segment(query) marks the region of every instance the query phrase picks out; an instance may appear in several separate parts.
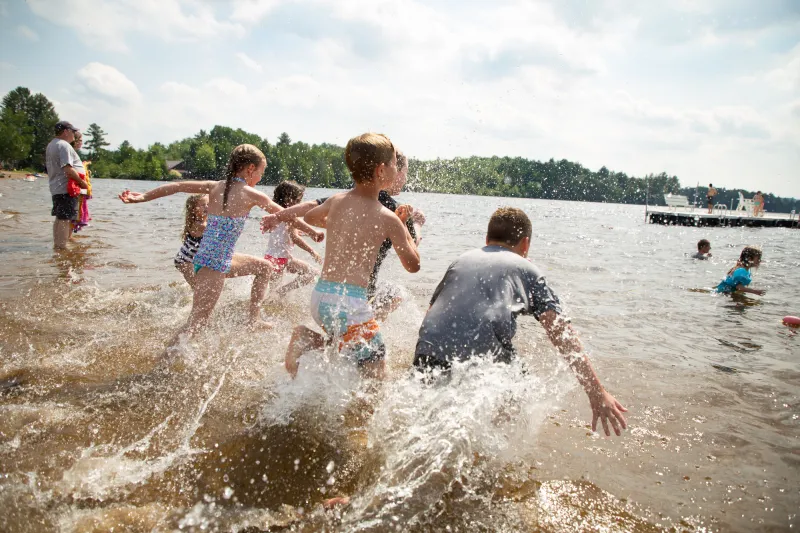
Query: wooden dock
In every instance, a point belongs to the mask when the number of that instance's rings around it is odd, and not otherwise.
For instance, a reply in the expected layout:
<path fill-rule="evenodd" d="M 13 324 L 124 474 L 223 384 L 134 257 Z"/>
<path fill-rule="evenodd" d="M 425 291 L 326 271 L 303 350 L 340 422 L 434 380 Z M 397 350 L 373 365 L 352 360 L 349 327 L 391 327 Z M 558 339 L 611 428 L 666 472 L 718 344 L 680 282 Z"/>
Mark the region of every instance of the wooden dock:
<path fill-rule="evenodd" d="M 705 227 L 707 226 L 718 227 L 765 227 L 798 228 L 800 215 L 793 213 L 765 213 L 761 216 L 755 217 L 747 211 L 739 210 L 714 209 L 710 215 L 706 208 L 650 206 L 646 208 L 646 222 L 658 224 Z"/>

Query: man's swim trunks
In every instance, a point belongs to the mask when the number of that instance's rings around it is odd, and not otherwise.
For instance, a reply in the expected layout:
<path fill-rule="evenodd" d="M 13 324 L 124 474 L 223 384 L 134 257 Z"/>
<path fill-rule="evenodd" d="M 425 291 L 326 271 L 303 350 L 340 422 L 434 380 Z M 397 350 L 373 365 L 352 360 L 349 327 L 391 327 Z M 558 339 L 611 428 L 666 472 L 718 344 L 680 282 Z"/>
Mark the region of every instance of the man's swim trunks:
<path fill-rule="evenodd" d="M 347 357 L 352 357 L 359 365 L 384 359 L 386 350 L 372 309 L 368 302 L 365 288 L 344 283 L 319 280 L 312 294 L 311 305 L 312 316 L 328 335 L 339 341 L 339 351 Z"/>

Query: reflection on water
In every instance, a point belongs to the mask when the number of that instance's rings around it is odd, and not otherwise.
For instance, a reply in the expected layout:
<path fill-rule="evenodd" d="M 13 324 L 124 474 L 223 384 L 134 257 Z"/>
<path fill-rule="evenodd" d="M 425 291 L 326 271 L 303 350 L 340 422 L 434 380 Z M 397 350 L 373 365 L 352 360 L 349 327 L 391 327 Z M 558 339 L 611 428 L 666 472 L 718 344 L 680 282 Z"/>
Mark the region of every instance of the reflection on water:
<path fill-rule="evenodd" d="M 351 368 L 324 352 L 306 355 L 297 381 L 287 379 L 281 360 L 293 324 L 312 324 L 307 312 L 310 287 L 263 306 L 277 325 L 272 332 L 253 334 L 244 327 L 250 280 L 229 280 L 209 329 L 185 345 L 169 371 L 158 365 L 167 338 L 187 319 L 191 293 L 170 262 L 179 244 L 182 197 L 126 207 L 113 198 L 120 189 L 154 186 L 143 182 L 98 181 L 92 207 L 95 219 L 65 253 L 53 254 L 47 184 L 0 180 L 0 506 L 1 531 L 446 531 L 642 531 L 675 530 L 774 531 L 796 527 L 800 481 L 798 336 L 780 323 L 784 314 L 797 314 L 800 231 L 738 228 L 684 228 L 642 225 L 642 207 L 405 193 L 400 198 L 426 211 L 421 273 L 411 276 L 391 259 L 382 273 L 404 285 L 412 297 L 385 324 L 390 378 L 384 383 L 362 382 Z M 429 297 L 451 260 L 481 243 L 490 212 L 504 203 L 524 208 L 535 222 L 532 256 L 561 296 L 608 389 L 629 409 L 630 430 L 621 438 L 607 439 L 590 433 L 587 401 L 533 319 L 521 319 L 518 335 L 521 358 L 512 365 L 471 364 L 456 368 L 449 380 L 422 383 L 409 368 L 417 331 Z M 720 296 L 709 291 L 732 265 L 744 244 L 761 244 L 765 261 L 754 277 L 754 286 L 768 289 L 766 296 Z M 266 242 L 251 218 L 238 250 L 261 255 Z M 711 239 L 715 256 L 699 263 L 684 257 L 702 237 Z M 323 499 L 350 495 L 350 506 L 324 512 Z M 309 199 L 328 193 L 311 189 Z"/>

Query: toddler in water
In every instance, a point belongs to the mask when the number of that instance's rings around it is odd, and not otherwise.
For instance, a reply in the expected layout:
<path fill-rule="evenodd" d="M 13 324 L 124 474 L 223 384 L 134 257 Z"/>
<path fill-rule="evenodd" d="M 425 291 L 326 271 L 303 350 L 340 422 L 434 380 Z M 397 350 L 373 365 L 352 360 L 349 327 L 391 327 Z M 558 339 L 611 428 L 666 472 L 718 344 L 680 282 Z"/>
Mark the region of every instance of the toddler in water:
<path fill-rule="evenodd" d="M 750 269 L 760 265 L 762 254 L 761 250 L 752 246 L 746 246 L 742 251 L 739 259 L 736 264 L 728 273 L 726 277 L 716 288 L 716 292 L 729 294 L 737 292 L 744 292 L 758 295 L 762 295 L 767 291 L 756 289 L 752 289 L 747 287 L 752 281 Z"/>
<path fill-rule="evenodd" d="M 225 181 L 192 181 L 171 183 L 157 187 L 143 194 L 126 190 L 118 197 L 125 203 L 136 203 L 145 202 L 180 192 L 208 194 L 208 220 L 204 234 L 193 260 L 194 282 L 194 294 L 192 311 L 186 324 L 177 334 L 169 346 L 175 346 L 181 333 L 193 334 L 207 323 L 221 294 L 225 278 L 231 274 L 235 256 L 234 249 L 243 229 L 248 214 L 253 207 L 258 206 L 274 213 L 283 209 L 265 194 L 253 188 L 261 179 L 266 166 L 266 159 L 263 153 L 254 145 L 244 144 L 233 149 L 225 173 Z M 259 305 L 266 289 L 266 283 L 254 284 L 250 307 L 250 321 L 252 325 L 272 326 L 261 321 Z M 270 264 L 261 258 L 251 258 L 262 265 L 259 271 L 269 275 Z M 263 275 L 265 281 L 269 278 Z"/>
<path fill-rule="evenodd" d="M 295 244 L 310 254 L 317 263 L 321 263 L 322 259 L 317 252 L 303 240 L 299 233 L 298 228 L 302 228 L 304 232 L 311 231 L 310 235 L 317 242 L 321 242 L 324 238 L 324 233 L 311 228 L 301 220 L 295 219 L 287 222 L 281 222 L 272 230 L 264 259 L 272 265 L 273 271 L 270 281 L 277 281 L 282 277 L 284 270 L 298 275 L 296 279 L 275 290 L 278 295 L 283 296 L 288 292 L 310 283 L 319 275 L 319 271 L 305 262 L 295 258 L 290 254 Z M 283 208 L 291 207 L 301 202 L 306 188 L 292 181 L 284 181 L 274 189 L 273 200 Z"/>

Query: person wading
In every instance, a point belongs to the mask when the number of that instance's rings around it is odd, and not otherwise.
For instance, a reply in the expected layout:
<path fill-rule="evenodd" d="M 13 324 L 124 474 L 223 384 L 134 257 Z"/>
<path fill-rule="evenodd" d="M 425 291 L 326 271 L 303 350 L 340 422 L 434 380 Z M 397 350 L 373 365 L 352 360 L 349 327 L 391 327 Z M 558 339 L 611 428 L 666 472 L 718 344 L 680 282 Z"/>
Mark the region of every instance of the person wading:
<path fill-rule="evenodd" d="M 55 136 L 46 149 L 45 158 L 53 207 L 51 213 L 55 217 L 53 229 L 54 250 L 64 250 L 72 233 L 72 220 L 77 219 L 77 197 L 70 196 L 67 191 L 68 180 L 73 180 L 83 189 L 87 189 L 87 184 L 76 171 L 76 167 L 82 168 L 82 163 L 77 153 L 71 145 L 75 138 L 75 134 L 79 130 L 67 121 L 61 121 L 55 124 Z"/>

